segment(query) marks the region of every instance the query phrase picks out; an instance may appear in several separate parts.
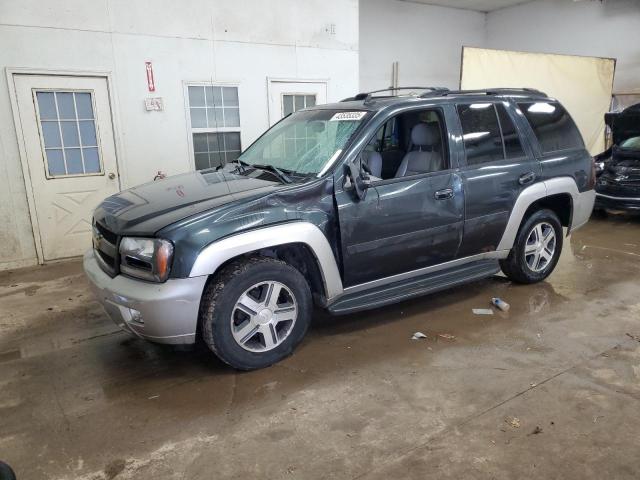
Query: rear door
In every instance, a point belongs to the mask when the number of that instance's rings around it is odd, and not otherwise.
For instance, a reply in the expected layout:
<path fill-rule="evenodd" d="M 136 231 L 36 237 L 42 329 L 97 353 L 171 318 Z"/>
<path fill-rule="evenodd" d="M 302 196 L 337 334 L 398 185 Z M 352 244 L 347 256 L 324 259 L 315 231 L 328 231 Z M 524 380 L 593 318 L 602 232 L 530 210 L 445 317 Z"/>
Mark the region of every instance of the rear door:
<path fill-rule="evenodd" d="M 530 145 L 523 141 L 522 134 L 513 119 L 515 107 L 508 101 L 492 102 L 483 101 L 472 103 L 460 103 L 456 105 L 464 147 L 464 165 L 461 170 L 465 193 L 465 214 L 463 238 L 458 257 L 464 257 L 496 250 L 507 224 L 510 213 L 520 192 L 525 188 L 539 180 L 541 175 L 541 168 L 531 151 Z"/>

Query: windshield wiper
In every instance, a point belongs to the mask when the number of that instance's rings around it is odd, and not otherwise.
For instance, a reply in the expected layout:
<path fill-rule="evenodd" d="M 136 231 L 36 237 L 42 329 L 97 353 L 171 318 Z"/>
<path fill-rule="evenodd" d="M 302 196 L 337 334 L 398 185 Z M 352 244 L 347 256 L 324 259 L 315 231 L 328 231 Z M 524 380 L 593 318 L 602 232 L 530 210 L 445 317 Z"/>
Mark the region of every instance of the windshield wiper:
<path fill-rule="evenodd" d="M 227 164 L 231 164 L 233 163 L 238 164 L 238 170 L 243 174 L 246 169 L 246 167 L 251 167 L 253 166 L 243 160 L 237 159 L 236 160 L 230 161 L 216 167 L 216 171 L 221 169 Z"/>
<path fill-rule="evenodd" d="M 284 183 L 292 183 L 293 181 L 288 175 L 279 168 L 272 165 L 248 164 L 248 166 L 259 169 L 267 171 L 274 174 Z"/>

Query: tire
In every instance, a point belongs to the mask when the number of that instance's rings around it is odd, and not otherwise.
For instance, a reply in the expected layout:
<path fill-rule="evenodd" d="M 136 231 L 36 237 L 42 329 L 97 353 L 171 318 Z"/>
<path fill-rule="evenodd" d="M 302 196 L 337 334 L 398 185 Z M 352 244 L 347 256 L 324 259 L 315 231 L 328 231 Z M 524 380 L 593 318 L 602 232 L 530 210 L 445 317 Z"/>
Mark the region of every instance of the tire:
<path fill-rule="evenodd" d="M 14 472 L 9 465 L 1 461 L 0 462 L 0 480 L 16 480 L 16 477 Z"/>
<path fill-rule="evenodd" d="M 501 268 L 507 277 L 518 283 L 527 284 L 539 282 L 547 278 L 555 268 L 562 250 L 563 240 L 563 233 L 562 226 L 558 217 L 552 210 L 543 209 L 534 212 L 522 223 L 515 240 L 514 245 L 506 259 L 500 261 Z M 553 233 L 553 249 L 551 246 L 550 233 Z M 543 242 L 536 241 L 539 236 L 543 236 Z"/>
<path fill-rule="evenodd" d="M 201 302 L 199 318 L 203 341 L 222 361 L 239 370 L 251 370 L 267 367 L 290 355 L 306 334 L 312 315 L 312 298 L 309 285 L 304 277 L 297 269 L 280 260 L 264 257 L 252 257 L 234 261 L 224 268 L 206 287 Z"/>

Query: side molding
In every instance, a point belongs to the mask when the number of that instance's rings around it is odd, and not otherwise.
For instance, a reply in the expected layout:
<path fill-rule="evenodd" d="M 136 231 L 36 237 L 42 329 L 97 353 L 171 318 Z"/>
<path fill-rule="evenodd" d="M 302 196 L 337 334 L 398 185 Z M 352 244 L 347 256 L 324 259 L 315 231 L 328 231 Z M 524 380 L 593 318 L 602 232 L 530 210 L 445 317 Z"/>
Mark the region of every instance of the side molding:
<path fill-rule="evenodd" d="M 567 194 L 571 195 L 573 209 L 571 223 L 569 227 L 569 233 L 578 228 L 587 222 L 593 208 L 593 204 L 595 200 L 595 191 L 591 190 L 581 193 L 579 192 L 574 179 L 569 177 L 559 177 L 540 182 L 530 186 L 523 190 L 518 197 L 510 215 L 507 226 L 499 244 L 496 250 L 511 250 L 524 215 L 529 206 L 536 201 L 548 196 L 560 194 Z"/>
<path fill-rule="evenodd" d="M 319 228 L 309 222 L 292 222 L 253 230 L 231 236 L 215 242 L 203 249 L 198 256 L 192 268 L 189 276 L 193 277 L 213 274 L 224 262 L 240 255 L 265 248 L 291 243 L 304 243 L 309 247 L 317 259 L 323 280 L 326 296 L 329 301 L 343 293 L 343 287 L 337 264 L 328 240 Z"/>

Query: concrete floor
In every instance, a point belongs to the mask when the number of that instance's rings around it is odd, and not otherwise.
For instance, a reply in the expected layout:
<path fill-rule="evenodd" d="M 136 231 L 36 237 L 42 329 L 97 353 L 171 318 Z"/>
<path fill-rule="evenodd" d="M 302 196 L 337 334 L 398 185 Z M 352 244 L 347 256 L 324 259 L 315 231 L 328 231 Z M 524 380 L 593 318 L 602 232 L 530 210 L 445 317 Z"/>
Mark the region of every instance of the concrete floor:
<path fill-rule="evenodd" d="M 334 318 L 318 312 L 309 335 L 293 356 L 270 369 L 237 374 L 204 352 L 182 351 L 138 341 L 116 330 L 91 296 L 78 261 L 0 274 L 0 457 L 14 466 L 19 479 L 82 479 L 373 478 L 562 478 L 566 479 L 639 478 L 640 467 L 640 220 L 623 217 L 595 218 L 566 243 L 559 267 L 546 283 L 520 287 L 498 277 L 380 310 Z M 490 316 L 473 315 L 471 308 L 486 308 L 494 295 L 511 303 L 511 311 Z M 417 341 L 409 339 L 416 330 L 426 333 L 429 339 Z"/>

